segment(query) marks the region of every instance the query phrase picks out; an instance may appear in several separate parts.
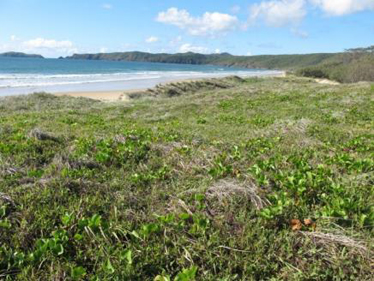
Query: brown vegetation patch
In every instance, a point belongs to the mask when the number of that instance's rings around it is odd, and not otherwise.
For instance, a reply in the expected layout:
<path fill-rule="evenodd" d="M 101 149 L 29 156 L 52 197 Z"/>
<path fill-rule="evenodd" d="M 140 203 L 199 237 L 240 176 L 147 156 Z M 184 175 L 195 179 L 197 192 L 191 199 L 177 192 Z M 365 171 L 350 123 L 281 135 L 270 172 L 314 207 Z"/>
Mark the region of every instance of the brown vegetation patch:
<path fill-rule="evenodd" d="M 208 200 L 215 199 L 221 204 L 229 198 L 238 197 L 248 199 L 257 210 L 260 210 L 269 204 L 266 200 L 260 197 L 258 188 L 253 182 L 248 180 L 245 182 L 241 183 L 236 180 L 229 180 L 225 179 L 217 182 L 209 188 L 207 190 L 205 193 Z"/>
<path fill-rule="evenodd" d="M 56 137 L 51 134 L 44 132 L 37 128 L 34 129 L 29 132 L 29 137 L 35 138 L 36 139 L 42 141 L 50 140 L 56 142 L 60 142 L 60 140 Z"/>

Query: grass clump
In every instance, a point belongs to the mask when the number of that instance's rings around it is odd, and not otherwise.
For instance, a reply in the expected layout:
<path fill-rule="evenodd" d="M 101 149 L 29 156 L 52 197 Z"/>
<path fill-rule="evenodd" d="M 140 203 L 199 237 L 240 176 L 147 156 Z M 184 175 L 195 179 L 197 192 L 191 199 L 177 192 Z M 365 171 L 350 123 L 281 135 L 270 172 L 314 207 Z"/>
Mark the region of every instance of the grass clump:
<path fill-rule="evenodd" d="M 0 277 L 6 280 L 279 280 L 370 280 L 373 260 L 374 191 L 373 186 L 374 163 L 372 86 L 364 84 L 340 85 L 321 85 L 302 78 L 218 80 L 173 85 L 180 93 L 172 98 L 161 90 L 153 100 L 139 98 L 130 102 L 106 103 L 89 100 L 39 94 L 0 99 Z"/>

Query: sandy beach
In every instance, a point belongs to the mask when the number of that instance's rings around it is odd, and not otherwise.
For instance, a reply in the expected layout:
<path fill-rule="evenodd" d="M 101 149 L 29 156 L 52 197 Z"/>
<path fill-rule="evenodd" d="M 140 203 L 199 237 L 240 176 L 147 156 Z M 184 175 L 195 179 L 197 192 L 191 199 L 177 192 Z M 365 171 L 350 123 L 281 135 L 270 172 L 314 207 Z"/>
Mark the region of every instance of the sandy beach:
<path fill-rule="evenodd" d="M 68 92 L 54 93 L 54 95 L 59 96 L 81 97 L 111 102 L 120 101 L 126 101 L 128 98 L 127 94 L 129 94 L 135 92 L 139 92 L 143 90 L 123 90 L 121 91 L 97 91 L 75 92 Z"/>
<path fill-rule="evenodd" d="M 98 100 L 110 102 L 120 101 L 124 101 L 128 100 L 128 94 L 145 91 L 149 88 L 144 88 L 142 89 L 135 89 L 127 90 L 129 89 L 110 91 L 111 90 L 105 91 L 78 91 L 52 93 L 55 95 L 58 96 L 83 97 Z M 184 79 L 175 79 L 175 80 L 162 83 L 159 83 L 159 85 L 166 85 L 172 83 L 184 82 L 188 82 L 202 80 L 207 78 L 196 78 L 194 79 L 188 78 Z"/>
<path fill-rule="evenodd" d="M 104 101 L 112 102 L 119 101 L 126 101 L 128 98 L 128 94 L 145 91 L 150 88 L 153 88 L 155 85 L 153 87 L 143 88 L 117 90 L 113 90 L 87 91 L 72 91 L 52 93 L 55 95 L 60 96 L 82 97 L 89 98 Z M 201 80 L 210 79 L 205 77 L 199 77 L 197 78 L 188 78 L 176 79 L 159 83 L 157 85 L 165 85 L 173 83 L 197 81 Z M 266 77 L 286 77 L 286 72 L 281 72 L 273 75 L 263 76 Z M 214 78 L 220 78 L 218 77 L 211 77 Z"/>

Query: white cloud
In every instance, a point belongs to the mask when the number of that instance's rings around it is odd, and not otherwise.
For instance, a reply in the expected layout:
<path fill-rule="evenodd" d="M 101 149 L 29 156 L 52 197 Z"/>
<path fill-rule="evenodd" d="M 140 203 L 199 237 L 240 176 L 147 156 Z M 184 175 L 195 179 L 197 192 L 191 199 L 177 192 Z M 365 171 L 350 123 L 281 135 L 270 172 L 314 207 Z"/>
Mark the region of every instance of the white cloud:
<path fill-rule="evenodd" d="M 25 41 L 21 41 L 21 39 L 16 36 L 11 36 L 9 43 L 5 44 L 0 44 L 0 52 L 7 52 L 11 51 L 29 53 L 36 54 L 40 54 L 46 57 L 55 57 L 71 55 L 71 54 L 80 52 L 76 46 L 75 46 L 73 42 L 67 40 L 57 41 L 59 40 L 39 38 Z"/>
<path fill-rule="evenodd" d="M 374 0 L 265 0 L 259 3 L 253 4 L 250 8 L 249 24 L 253 24 L 260 20 L 264 21 L 268 26 L 279 27 L 290 24 L 295 26 L 302 21 L 307 14 L 307 9 L 311 5 L 324 11 L 327 15 L 334 16 L 341 16 L 367 10 L 374 10 Z M 290 30 L 294 35 L 305 38 L 308 37 L 308 33 L 297 30 Z"/>
<path fill-rule="evenodd" d="M 159 38 L 154 36 L 152 36 L 148 38 L 145 40 L 147 43 L 154 43 L 159 41 Z"/>
<path fill-rule="evenodd" d="M 108 50 L 109 49 L 105 47 L 101 47 L 100 49 L 100 53 L 106 53 Z"/>
<path fill-rule="evenodd" d="M 53 57 L 57 56 L 66 55 L 70 55 L 79 51 L 70 40 L 64 40 L 60 41 L 52 39 L 37 38 L 31 40 L 25 41 L 18 45 L 17 50 L 29 53 L 31 52 Z"/>
<path fill-rule="evenodd" d="M 105 3 L 102 5 L 102 8 L 109 10 L 113 8 L 113 6 L 111 4 Z"/>
<path fill-rule="evenodd" d="M 199 36 L 215 36 L 220 34 L 224 34 L 237 28 L 238 28 L 239 22 L 236 16 L 229 15 L 216 12 L 211 13 L 209 12 L 204 13 L 201 17 L 195 17 L 191 16 L 187 10 L 180 10 L 176 8 L 171 8 L 166 11 L 159 13 L 156 19 L 159 22 L 176 26 L 183 30 L 187 30 L 190 35 Z"/>
<path fill-rule="evenodd" d="M 15 35 L 11 35 L 10 40 L 13 42 L 21 40 L 19 39 L 21 38 L 19 38 Z"/>
<path fill-rule="evenodd" d="M 182 45 L 181 45 L 179 49 L 179 52 L 184 53 L 188 52 L 201 53 L 208 53 L 208 48 L 200 46 L 195 46 L 191 44 L 187 43 Z"/>
<path fill-rule="evenodd" d="M 215 48 L 215 54 L 220 54 L 221 52 L 221 50 L 217 48 L 216 50 Z"/>
<path fill-rule="evenodd" d="M 372 0 L 310 0 L 310 2 L 318 7 L 328 14 L 331 15 L 336 16 L 340 16 L 366 10 L 374 10 L 374 1 Z"/>
<path fill-rule="evenodd" d="M 23 42 L 24 46 L 30 48 L 37 48 L 56 49 L 62 49 L 71 48 L 73 47 L 73 43 L 70 41 L 64 40 L 66 41 L 57 41 L 52 39 L 50 40 L 42 38 L 37 38 L 27 41 Z"/>
<path fill-rule="evenodd" d="M 9 51 L 9 46 L 6 44 L 0 44 L 0 52 L 5 52 Z"/>
<path fill-rule="evenodd" d="M 252 5 L 250 9 L 250 21 L 253 23 L 259 20 L 263 20 L 267 25 L 276 27 L 280 27 L 289 24 L 297 24 L 306 16 L 305 0 L 273 0 L 271 1 L 264 1 L 258 4 Z"/>

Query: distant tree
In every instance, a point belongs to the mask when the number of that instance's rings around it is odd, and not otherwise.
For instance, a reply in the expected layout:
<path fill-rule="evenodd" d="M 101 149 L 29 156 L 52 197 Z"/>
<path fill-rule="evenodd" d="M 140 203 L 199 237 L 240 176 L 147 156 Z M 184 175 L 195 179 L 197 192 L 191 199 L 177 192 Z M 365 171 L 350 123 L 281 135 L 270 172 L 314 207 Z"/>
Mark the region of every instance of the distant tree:
<path fill-rule="evenodd" d="M 345 51 L 347 52 L 354 53 L 374 53 L 374 45 L 364 48 L 363 47 L 357 48 L 346 49 Z"/>

